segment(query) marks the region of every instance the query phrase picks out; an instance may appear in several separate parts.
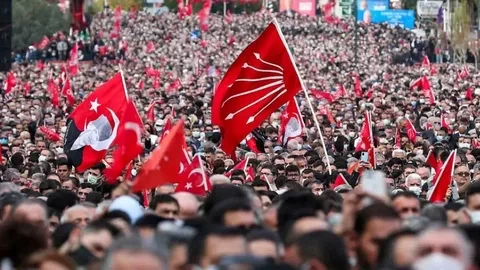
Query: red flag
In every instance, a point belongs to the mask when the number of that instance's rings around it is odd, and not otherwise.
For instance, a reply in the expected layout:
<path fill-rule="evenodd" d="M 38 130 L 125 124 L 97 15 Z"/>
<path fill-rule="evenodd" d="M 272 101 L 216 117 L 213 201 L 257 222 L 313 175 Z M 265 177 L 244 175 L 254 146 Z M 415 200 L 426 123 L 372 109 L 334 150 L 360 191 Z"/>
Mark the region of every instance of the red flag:
<path fill-rule="evenodd" d="M 246 176 L 245 181 L 246 182 L 253 182 L 253 181 L 255 177 L 255 173 L 253 168 L 250 164 L 250 167 L 249 165 L 245 171 Z"/>
<path fill-rule="evenodd" d="M 36 68 L 40 70 L 40 71 L 44 71 L 43 70 L 45 67 L 45 65 L 43 61 L 42 60 L 38 60 L 36 64 Z"/>
<path fill-rule="evenodd" d="M 150 40 L 147 44 L 146 51 L 147 53 L 151 53 L 155 51 L 155 47 L 153 42 L 151 41 Z"/>
<path fill-rule="evenodd" d="M 371 88 L 365 93 L 365 95 L 368 99 L 372 99 L 374 90 L 375 89 Z"/>
<path fill-rule="evenodd" d="M 426 158 L 426 159 L 425 163 L 429 165 L 432 169 L 433 168 L 437 176 L 439 174 L 440 170 L 443 165 L 442 161 L 438 159 L 437 158 L 434 154 L 432 150 L 430 150 Z"/>
<path fill-rule="evenodd" d="M 123 82 L 121 74 L 117 73 L 114 77 L 94 90 L 91 94 L 87 96 L 84 100 L 72 113 L 69 117 L 68 125 L 64 148 L 70 162 L 76 167 L 76 171 L 82 172 L 101 161 L 104 157 L 108 148 L 112 146 L 117 136 L 120 123 L 119 117 L 123 116 L 127 108 L 128 98 Z"/>
<path fill-rule="evenodd" d="M 421 87 L 425 95 L 429 97 L 430 103 L 430 104 L 434 104 L 435 102 L 435 96 L 433 90 L 427 77 L 427 76 L 424 75 L 422 78 L 421 83 Z"/>
<path fill-rule="evenodd" d="M 205 196 L 207 191 L 210 191 L 212 188 L 211 183 L 206 173 L 205 173 L 202 161 L 199 155 L 195 155 L 192 161 L 179 177 L 177 188 L 176 187 L 175 192 L 188 192 L 197 195 L 201 196 Z"/>
<path fill-rule="evenodd" d="M 475 149 L 480 148 L 480 140 L 478 139 L 472 139 L 472 147 Z"/>
<path fill-rule="evenodd" d="M 135 6 L 133 6 L 130 11 L 129 14 L 129 18 L 131 19 L 135 19 L 137 10 Z"/>
<path fill-rule="evenodd" d="M 38 44 L 38 48 L 39 50 L 43 50 L 49 45 L 50 41 L 49 38 L 46 36 L 44 36 L 41 41 L 39 45 Z"/>
<path fill-rule="evenodd" d="M 356 95 L 358 98 L 362 98 L 363 94 L 362 88 L 361 87 L 361 83 L 359 78 L 358 75 L 355 75 L 354 78 L 354 91 Z"/>
<path fill-rule="evenodd" d="M 467 78 L 469 76 L 469 72 L 467 67 L 465 66 L 464 65 L 459 75 L 460 78 L 463 79 Z"/>
<path fill-rule="evenodd" d="M 355 151 L 367 151 L 369 155 L 369 161 L 375 169 L 376 163 L 374 148 L 374 141 L 371 123 L 370 114 L 371 113 L 366 112 L 364 122 L 362 128 L 360 132 L 360 140 L 356 146 L 356 147 Z"/>
<path fill-rule="evenodd" d="M 465 99 L 467 100 L 471 100 L 469 101 L 473 100 L 473 91 L 471 87 L 468 87 L 466 91 Z"/>
<path fill-rule="evenodd" d="M 144 147 L 141 141 L 143 129 L 143 124 L 141 118 L 138 113 L 134 103 L 130 100 L 123 116 L 121 122 L 115 142 L 116 148 L 112 155 L 114 160 L 113 165 L 105 170 L 106 180 L 113 184 L 118 177 L 119 177 L 126 166 L 139 155 L 144 151 Z"/>
<path fill-rule="evenodd" d="M 157 77 L 154 77 L 153 81 L 153 85 L 152 85 L 155 90 L 157 90 L 160 86 L 160 79 L 157 75 Z"/>
<path fill-rule="evenodd" d="M 200 28 L 202 31 L 208 31 L 208 19 L 210 14 L 211 6 L 211 0 L 206 0 L 203 2 L 203 6 L 202 8 L 199 12 L 198 14 L 199 18 L 199 22 Z"/>
<path fill-rule="evenodd" d="M 73 106 L 75 103 L 75 98 L 72 91 L 70 83 L 70 80 L 67 79 L 64 84 L 62 88 L 62 95 L 64 95 L 67 99 L 68 105 Z"/>
<path fill-rule="evenodd" d="M 58 108 L 59 106 L 59 88 L 57 84 L 55 83 L 53 79 L 49 79 L 47 85 L 47 89 L 49 93 L 51 100 L 52 104 L 56 107 Z"/>
<path fill-rule="evenodd" d="M 310 93 L 317 99 L 325 99 L 330 103 L 334 102 L 334 98 L 332 94 L 322 91 L 318 90 L 310 89 Z"/>
<path fill-rule="evenodd" d="M 117 20 L 121 20 L 122 16 L 122 9 L 120 5 L 116 6 L 116 7 L 114 11 L 114 19 Z"/>
<path fill-rule="evenodd" d="M 178 168 L 183 154 L 182 146 L 185 144 L 184 127 L 183 120 L 180 120 L 172 129 L 170 133 L 162 140 L 160 145 L 153 152 L 140 171 L 133 184 L 132 190 L 136 193 L 145 189 L 152 189 L 163 184 L 176 182 L 179 174 Z"/>
<path fill-rule="evenodd" d="M 248 162 L 248 158 L 247 158 L 245 159 L 244 159 L 240 162 L 236 164 L 233 168 L 224 174 L 225 176 L 230 177 L 233 170 L 241 170 L 246 171 Z"/>
<path fill-rule="evenodd" d="M 331 124 L 334 124 L 335 122 L 335 120 L 329 108 L 329 106 L 325 106 L 317 112 L 321 115 L 326 115 L 327 117 L 327 118 Z"/>
<path fill-rule="evenodd" d="M 172 122 L 170 118 L 167 118 L 164 124 L 163 131 L 162 130 L 162 135 L 160 137 L 160 142 L 167 136 L 170 132 L 172 128 Z"/>
<path fill-rule="evenodd" d="M 152 67 L 148 67 L 147 69 L 146 67 L 146 72 L 147 76 L 152 77 L 156 77 L 160 76 L 160 71 L 158 70 L 153 69 Z"/>
<path fill-rule="evenodd" d="M 428 57 L 426 56 L 424 56 L 422 61 L 422 65 L 423 67 L 427 67 L 430 68 L 430 62 Z"/>
<path fill-rule="evenodd" d="M 15 75 L 11 72 L 8 72 L 4 84 L 4 90 L 5 90 L 4 94 L 9 94 L 13 89 L 16 85 L 17 83 Z"/>
<path fill-rule="evenodd" d="M 408 138 L 409 136 L 410 141 L 414 143 L 416 142 L 417 133 L 415 129 L 415 128 L 411 122 L 408 118 L 407 119 L 406 117 L 405 126 L 407 133 Z"/>
<path fill-rule="evenodd" d="M 300 111 L 296 102 L 293 97 L 288 103 L 286 109 L 282 112 L 280 130 L 279 134 L 282 139 L 284 145 L 291 139 L 301 136 L 305 127 Z"/>
<path fill-rule="evenodd" d="M 347 93 L 343 85 L 344 84 L 339 84 L 337 90 L 334 95 L 334 97 L 335 99 L 342 98 L 347 96 Z"/>
<path fill-rule="evenodd" d="M 400 149 L 401 147 L 401 135 L 400 128 L 397 127 L 396 129 L 395 140 L 395 147 Z"/>
<path fill-rule="evenodd" d="M 27 96 L 29 95 L 31 89 L 31 85 L 27 82 L 25 83 L 24 84 L 24 95 Z"/>
<path fill-rule="evenodd" d="M 54 131 L 50 129 L 45 126 L 40 126 L 39 129 L 45 136 L 47 139 L 53 142 L 56 142 L 61 140 L 61 138 L 59 134 L 58 134 Z"/>
<path fill-rule="evenodd" d="M 67 74 L 67 69 L 65 65 L 62 65 L 61 67 L 61 71 L 59 81 L 60 79 L 59 83 L 61 84 L 65 83 L 68 77 Z"/>
<path fill-rule="evenodd" d="M 335 189 L 337 187 L 341 185 L 350 185 L 347 181 L 342 173 L 339 173 L 336 178 L 335 181 L 331 187 L 331 189 Z"/>
<path fill-rule="evenodd" d="M 258 38 L 245 48 L 228 70 L 216 89 L 212 106 L 212 122 L 220 127 L 222 131 L 222 149 L 228 153 L 232 153 L 239 142 L 249 133 L 281 106 L 291 99 L 302 87 L 298 72 L 278 25 L 274 22 L 270 24 Z"/>
<path fill-rule="evenodd" d="M 137 85 L 137 88 L 141 90 L 145 89 L 144 88 L 144 81 L 142 80 L 140 80 Z"/>
<path fill-rule="evenodd" d="M 229 24 L 233 21 L 233 17 L 231 12 L 229 11 L 231 10 L 227 10 L 225 20 L 227 24 Z"/>
<path fill-rule="evenodd" d="M 445 198 L 447 191 L 450 186 L 452 182 L 456 155 L 456 150 L 451 152 L 447 160 L 441 170 L 433 187 L 430 195 L 427 199 L 431 202 L 445 202 Z"/>
<path fill-rule="evenodd" d="M 124 179 L 127 180 L 131 180 L 133 167 L 133 161 L 131 161 L 126 169 Z"/>
<path fill-rule="evenodd" d="M 446 120 L 443 116 L 442 114 L 441 116 L 441 126 L 447 129 L 448 134 L 452 134 L 452 131 L 449 125 Z"/>
<path fill-rule="evenodd" d="M 153 101 L 147 108 L 147 119 L 151 121 L 154 121 L 155 116 L 154 115 L 154 111 L 155 105 L 156 103 L 157 105 L 158 101 Z"/>
<path fill-rule="evenodd" d="M 71 50 L 70 53 L 70 58 L 68 62 L 69 71 L 72 76 L 75 76 L 78 72 L 79 69 L 78 64 L 78 44 L 75 44 Z"/>
<path fill-rule="evenodd" d="M 257 154 L 262 152 L 258 149 L 256 142 L 256 141 L 252 134 L 248 134 L 246 138 L 246 143 L 249 149 L 253 152 Z"/>
<path fill-rule="evenodd" d="M 422 88 L 422 83 L 423 77 L 419 77 L 421 78 L 417 78 L 416 80 L 411 81 L 410 85 L 410 89 L 418 88 Z"/>

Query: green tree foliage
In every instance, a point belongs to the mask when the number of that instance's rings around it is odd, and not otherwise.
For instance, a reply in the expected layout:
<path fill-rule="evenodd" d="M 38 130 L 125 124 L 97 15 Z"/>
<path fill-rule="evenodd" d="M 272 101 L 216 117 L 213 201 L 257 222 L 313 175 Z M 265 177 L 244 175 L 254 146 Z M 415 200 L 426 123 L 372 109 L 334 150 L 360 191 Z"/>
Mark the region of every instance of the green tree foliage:
<path fill-rule="evenodd" d="M 452 20 L 451 33 L 452 37 L 451 38 L 453 46 L 455 51 L 455 55 L 458 57 L 460 62 L 464 62 L 468 43 L 471 26 L 471 9 L 472 11 L 471 4 L 467 1 L 462 1 L 457 4 L 453 13 Z"/>
<path fill-rule="evenodd" d="M 57 5 L 49 3 L 43 0 L 13 0 L 13 32 L 12 43 L 13 49 L 21 49 L 29 46 L 36 42 L 40 42 L 43 36 L 50 36 L 56 32 L 61 31 L 68 31 L 69 27 L 70 27 L 68 15 L 63 14 Z"/>
<path fill-rule="evenodd" d="M 119 5 L 121 6 L 123 10 L 129 10 L 133 7 L 136 7 L 137 9 L 138 10 L 142 8 L 144 3 L 144 0 L 108 0 L 109 8 L 113 9 Z M 101 12 L 104 8 L 104 0 L 95 0 L 91 6 L 89 7 L 89 11 L 94 14 Z"/>

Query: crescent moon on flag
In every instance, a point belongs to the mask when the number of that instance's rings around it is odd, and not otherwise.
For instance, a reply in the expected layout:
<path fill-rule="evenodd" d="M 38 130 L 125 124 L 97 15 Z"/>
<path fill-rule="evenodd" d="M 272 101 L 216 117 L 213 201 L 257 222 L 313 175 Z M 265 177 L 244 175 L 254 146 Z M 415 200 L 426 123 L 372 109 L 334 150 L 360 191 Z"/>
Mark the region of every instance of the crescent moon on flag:
<path fill-rule="evenodd" d="M 201 187 L 206 183 L 206 179 L 204 174 L 202 168 L 197 168 L 193 170 L 192 170 L 188 176 L 189 179 L 191 175 L 195 173 L 199 173 L 202 177 L 202 183 L 196 187 Z"/>

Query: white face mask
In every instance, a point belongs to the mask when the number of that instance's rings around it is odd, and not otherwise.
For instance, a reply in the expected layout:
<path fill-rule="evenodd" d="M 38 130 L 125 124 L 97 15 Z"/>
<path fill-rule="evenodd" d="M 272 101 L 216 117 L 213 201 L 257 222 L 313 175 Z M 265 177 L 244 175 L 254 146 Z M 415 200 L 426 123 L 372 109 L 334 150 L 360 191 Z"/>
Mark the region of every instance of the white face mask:
<path fill-rule="evenodd" d="M 459 148 L 470 148 L 470 144 L 468 143 L 459 143 Z"/>
<path fill-rule="evenodd" d="M 298 144 L 297 146 L 297 150 L 301 150 L 302 148 L 302 144 Z"/>
<path fill-rule="evenodd" d="M 200 136 L 200 132 L 198 131 L 192 131 L 192 136 L 195 138 L 199 138 Z"/>
<path fill-rule="evenodd" d="M 355 137 L 355 132 L 350 132 L 349 131 L 348 136 L 351 138 Z"/>
<path fill-rule="evenodd" d="M 136 176 L 137 174 L 137 170 L 136 169 L 132 169 L 131 174 L 132 176 Z"/>
<path fill-rule="evenodd" d="M 416 155 L 423 155 L 423 150 L 417 150 L 416 153 Z"/>
<path fill-rule="evenodd" d="M 62 154 L 63 152 L 63 148 L 62 147 L 59 147 L 55 148 L 55 149 L 57 153 L 58 154 Z"/>
<path fill-rule="evenodd" d="M 470 217 L 473 225 L 474 224 L 480 224 L 480 211 L 470 211 Z"/>
<path fill-rule="evenodd" d="M 60 129 L 61 133 L 65 133 L 67 129 L 67 127 L 66 126 L 62 126 Z"/>
<path fill-rule="evenodd" d="M 419 196 L 421 192 L 421 188 L 417 186 L 410 186 L 408 189 L 409 191 L 414 193 L 415 195 Z"/>
<path fill-rule="evenodd" d="M 454 258 L 441 253 L 433 253 L 421 259 L 416 261 L 413 265 L 413 269 L 418 270 L 444 269 L 455 270 L 462 270 L 466 269 L 462 262 Z"/>
<path fill-rule="evenodd" d="M 46 161 L 47 159 L 47 157 L 43 155 L 40 155 L 38 160 L 40 161 L 38 162 Z"/>

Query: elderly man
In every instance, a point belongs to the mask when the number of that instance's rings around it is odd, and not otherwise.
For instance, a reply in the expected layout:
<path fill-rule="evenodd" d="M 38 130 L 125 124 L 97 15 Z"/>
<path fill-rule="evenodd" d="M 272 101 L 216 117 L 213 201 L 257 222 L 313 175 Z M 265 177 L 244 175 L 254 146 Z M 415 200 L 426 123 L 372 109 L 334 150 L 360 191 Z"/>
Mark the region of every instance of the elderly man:
<path fill-rule="evenodd" d="M 196 197 L 190 193 L 184 192 L 179 192 L 171 195 L 177 200 L 180 207 L 179 218 L 180 219 L 184 220 L 194 218 L 198 215 L 198 211 L 200 204 Z"/>
<path fill-rule="evenodd" d="M 406 178 L 405 186 L 408 191 L 412 192 L 418 196 L 420 195 L 421 191 L 421 179 L 420 175 L 416 174 L 417 173 L 413 173 L 409 175 Z"/>
<path fill-rule="evenodd" d="M 80 205 L 76 205 L 72 207 L 65 210 L 61 218 L 61 222 L 64 223 L 73 223 L 77 225 L 78 227 L 83 228 L 87 226 L 89 222 L 93 219 L 93 215 L 92 217 L 91 212 L 87 207 Z"/>

